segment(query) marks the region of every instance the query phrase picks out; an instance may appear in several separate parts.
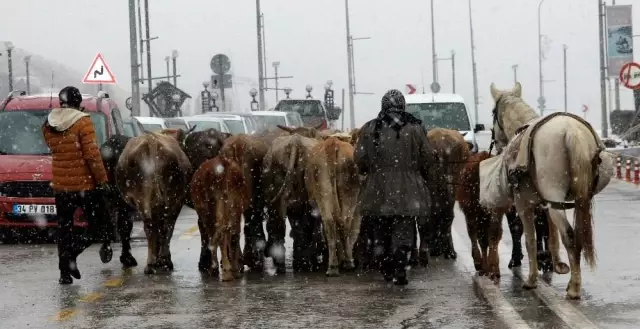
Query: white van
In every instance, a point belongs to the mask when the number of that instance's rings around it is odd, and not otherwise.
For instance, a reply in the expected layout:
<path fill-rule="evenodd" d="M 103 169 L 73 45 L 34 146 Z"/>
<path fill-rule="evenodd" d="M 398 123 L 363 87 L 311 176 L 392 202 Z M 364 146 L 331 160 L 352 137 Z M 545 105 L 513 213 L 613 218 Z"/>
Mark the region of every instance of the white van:
<path fill-rule="evenodd" d="M 206 130 L 212 128 L 218 131 L 231 134 L 231 132 L 223 118 L 217 117 L 195 116 L 190 117 L 181 117 L 187 123 L 190 129 L 195 126 L 194 132 L 198 132 Z"/>
<path fill-rule="evenodd" d="M 472 120 L 468 109 L 465 104 L 464 100 L 461 96 L 456 94 L 437 93 L 435 94 L 417 94 L 405 95 L 406 105 L 406 111 L 412 114 L 423 121 L 423 126 L 428 130 L 438 127 L 448 129 L 457 130 L 462 134 L 469 145 L 472 152 L 478 152 L 478 144 L 476 138 L 476 133 L 485 130 L 484 124 L 476 124 L 472 126 Z"/>
<path fill-rule="evenodd" d="M 256 120 L 263 128 L 272 129 L 276 129 L 276 126 L 279 125 L 289 127 L 303 127 L 304 123 L 299 113 L 295 112 L 265 111 L 252 111 L 251 114 Z"/>

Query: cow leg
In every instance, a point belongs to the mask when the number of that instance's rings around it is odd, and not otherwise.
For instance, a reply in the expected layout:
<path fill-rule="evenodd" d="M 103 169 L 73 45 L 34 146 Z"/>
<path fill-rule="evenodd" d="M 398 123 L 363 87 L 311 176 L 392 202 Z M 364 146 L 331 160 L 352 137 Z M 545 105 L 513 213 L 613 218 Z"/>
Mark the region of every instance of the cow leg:
<path fill-rule="evenodd" d="M 157 223 L 153 223 L 150 219 L 144 218 L 144 228 L 148 243 L 148 249 L 147 264 L 144 270 L 144 274 L 156 274 L 156 265 L 157 259 L 156 259 L 158 243 L 158 234 Z"/>
<path fill-rule="evenodd" d="M 232 273 L 234 278 L 240 278 L 242 275 L 244 267 L 242 263 L 242 254 L 240 246 L 240 233 L 234 233 L 231 237 L 231 242 L 232 246 L 231 247 L 232 257 L 231 261 L 232 265 Z"/>
<path fill-rule="evenodd" d="M 165 218 L 164 225 L 160 228 L 162 229 L 161 233 L 162 233 L 161 237 L 162 241 L 160 252 L 160 261 L 158 265 L 165 270 L 172 271 L 174 268 L 171 257 L 170 246 L 170 242 L 173 235 L 175 224 L 181 210 L 181 207 L 177 207 L 177 208 L 170 212 Z"/>
<path fill-rule="evenodd" d="M 124 204 L 117 206 L 115 213 L 117 217 L 117 223 L 118 231 L 121 241 L 122 246 L 122 250 L 120 258 L 120 261 L 124 268 L 134 267 L 138 265 L 136 260 L 131 253 L 131 246 L 130 242 L 133 225 L 133 221 L 134 209 L 131 208 Z"/>
<path fill-rule="evenodd" d="M 272 258 L 276 268 L 276 272 L 281 274 L 286 273 L 285 260 L 285 253 L 286 251 L 284 246 L 285 234 L 286 230 L 285 219 L 280 214 L 277 207 L 279 205 L 275 204 L 273 206 L 268 208 L 267 230 L 268 238 L 266 249 L 266 255 Z"/>
<path fill-rule="evenodd" d="M 357 214 L 353 215 L 353 209 L 347 218 L 346 223 L 343 234 L 345 238 L 345 250 L 346 258 L 343 267 L 346 270 L 355 270 L 355 263 L 353 253 L 356 241 L 360 234 L 361 218 Z"/>
<path fill-rule="evenodd" d="M 203 220 L 203 216 L 206 214 L 198 214 L 198 225 L 201 238 L 201 246 L 200 255 L 199 259 L 198 266 L 199 271 L 204 272 L 209 270 L 212 266 L 212 250 L 216 249 L 210 249 L 210 241 L 213 237 L 213 235 L 210 235 L 204 225 Z"/>
<path fill-rule="evenodd" d="M 287 212 L 287 217 L 291 227 L 290 236 L 293 240 L 293 270 L 296 272 L 301 272 L 311 271 L 312 267 L 311 257 L 310 257 L 314 226 L 315 219 L 311 216 L 307 216 L 304 207 L 299 205 L 296 205 L 289 208 Z"/>
<path fill-rule="evenodd" d="M 327 245 L 329 258 L 328 263 L 328 268 L 326 272 L 326 276 L 332 277 L 339 276 L 339 265 L 337 257 L 337 224 L 331 213 L 329 208 L 327 214 L 323 213 L 323 225 L 325 237 Z"/>
<path fill-rule="evenodd" d="M 482 257 L 480 251 L 478 247 L 479 236 L 478 227 L 480 223 L 478 221 L 479 219 L 470 215 L 465 215 L 467 230 L 469 239 L 470 237 L 472 258 L 474 263 L 474 267 L 476 271 L 480 272 L 483 270 L 482 265 Z"/>
<path fill-rule="evenodd" d="M 488 226 L 488 235 L 487 233 L 488 247 L 487 259 L 486 263 L 488 267 L 487 270 L 487 274 L 491 280 L 498 280 L 500 277 L 499 258 L 498 247 L 502 237 L 503 232 L 502 225 L 502 214 L 493 218 L 489 219 Z"/>
<path fill-rule="evenodd" d="M 522 222 L 518 216 L 516 212 L 515 207 L 511 207 L 511 209 L 506 213 L 507 221 L 513 243 L 511 259 L 508 265 L 508 268 L 521 267 L 522 263 L 521 262 L 524 256 L 522 252 L 522 245 L 521 240 L 523 233 L 523 229 Z"/>
<path fill-rule="evenodd" d="M 255 198 L 254 199 L 251 206 L 244 212 L 245 223 L 244 227 L 245 243 L 243 255 L 243 259 L 244 265 L 247 265 L 251 269 L 263 269 L 263 262 L 265 242 L 265 237 L 262 225 L 263 218 L 262 217 L 262 209 L 257 208 Z"/>

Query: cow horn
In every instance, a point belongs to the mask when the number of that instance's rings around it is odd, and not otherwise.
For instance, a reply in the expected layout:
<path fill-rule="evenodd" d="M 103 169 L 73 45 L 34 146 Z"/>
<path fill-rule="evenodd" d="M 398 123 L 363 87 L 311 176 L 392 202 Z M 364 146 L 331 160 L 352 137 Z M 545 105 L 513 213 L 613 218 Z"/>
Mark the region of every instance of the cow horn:
<path fill-rule="evenodd" d="M 276 126 L 280 129 L 288 132 L 291 133 L 293 132 L 293 129 L 292 128 L 280 125 L 278 125 Z"/>
<path fill-rule="evenodd" d="M 187 135 L 193 132 L 197 126 L 198 125 L 193 125 L 186 133 Z"/>
<path fill-rule="evenodd" d="M 324 124 L 325 123 L 321 123 L 317 125 L 312 128 L 319 130 Z"/>

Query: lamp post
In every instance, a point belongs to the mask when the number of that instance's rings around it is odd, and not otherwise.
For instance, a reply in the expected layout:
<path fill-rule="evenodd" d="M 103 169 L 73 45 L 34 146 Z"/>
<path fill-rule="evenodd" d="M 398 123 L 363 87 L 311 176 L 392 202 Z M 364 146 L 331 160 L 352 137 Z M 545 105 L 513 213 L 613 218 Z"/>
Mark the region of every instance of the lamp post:
<path fill-rule="evenodd" d="M 170 56 L 166 56 L 165 59 L 166 64 L 167 78 L 167 82 L 170 82 Z"/>
<path fill-rule="evenodd" d="M 30 95 L 30 73 L 29 66 L 31 55 L 28 55 L 24 57 L 25 66 L 26 70 L 26 85 L 27 91 L 26 89 L 27 95 Z"/>
<path fill-rule="evenodd" d="M 455 64 L 455 51 L 453 50 L 451 50 L 451 57 L 443 58 L 437 58 L 438 61 L 446 61 L 450 60 L 452 64 L 452 92 L 455 93 L 456 89 L 456 83 Z"/>
<path fill-rule="evenodd" d="M 209 91 L 208 90 L 209 82 L 205 80 L 202 84 L 204 88 L 204 89 L 201 93 L 201 105 L 202 113 L 210 112 L 211 111 L 212 103 L 211 95 Z"/>
<path fill-rule="evenodd" d="M 564 90 L 564 104 L 565 112 L 569 111 L 568 110 L 567 86 L 567 51 L 568 47 L 565 43 L 563 46 L 563 70 Z"/>
<path fill-rule="evenodd" d="M 177 70 L 176 66 L 178 54 L 178 51 L 173 49 L 171 59 L 172 57 L 173 70 L 173 74 L 174 86 L 177 87 Z"/>
<path fill-rule="evenodd" d="M 311 94 L 311 93 L 313 89 L 314 88 L 310 85 L 307 85 L 306 88 L 305 88 L 308 94 L 306 97 L 306 99 L 313 99 L 312 95 Z"/>
<path fill-rule="evenodd" d="M 292 91 L 293 90 L 289 87 L 285 87 L 284 90 L 285 95 L 286 93 L 286 98 L 289 99 L 290 99 L 290 94 Z"/>
<path fill-rule="evenodd" d="M 333 84 L 332 80 L 328 80 L 326 84 L 324 86 L 325 92 L 324 97 L 325 109 L 332 109 L 334 106 L 334 93 L 332 89 Z"/>
<path fill-rule="evenodd" d="M 263 49 L 263 38 L 261 17 L 260 0 L 256 0 L 256 13 L 257 35 L 258 57 L 258 74 L 260 107 L 264 110 L 265 96 L 264 94 L 265 90 L 265 79 L 264 69 L 265 69 Z"/>
<path fill-rule="evenodd" d="M 542 57 L 542 45 L 541 22 L 541 6 L 545 0 L 540 0 L 538 7 L 538 50 L 539 72 L 539 94 L 538 103 L 540 111 L 540 115 L 544 115 L 543 114 L 545 107 L 544 89 L 543 84 Z"/>
<path fill-rule="evenodd" d="M 212 108 L 216 110 L 216 112 L 219 112 L 219 108 L 216 103 L 219 97 L 219 94 L 215 91 L 214 90 L 211 94 L 212 104 Z"/>
<path fill-rule="evenodd" d="M 258 91 L 254 88 L 252 88 L 249 93 L 252 98 L 252 100 L 250 104 L 250 107 L 251 111 L 258 111 L 259 109 L 259 105 L 257 101 L 256 102 L 256 97 L 258 93 Z"/>
<path fill-rule="evenodd" d="M 518 80 L 517 76 L 518 64 L 516 64 L 512 65 L 512 66 L 514 81 L 514 85 L 517 84 Z"/>
<path fill-rule="evenodd" d="M 278 86 L 279 88 L 278 79 L 278 68 L 280 64 L 280 62 L 278 61 L 276 61 L 272 63 L 272 65 L 274 69 L 275 89 L 276 103 L 277 103 L 279 99 L 278 100 L 279 93 Z"/>
<path fill-rule="evenodd" d="M 475 57 L 475 51 L 474 38 L 472 18 L 471 0 L 468 1 L 469 15 L 470 34 L 471 48 L 471 53 L 472 69 L 473 77 L 474 99 L 474 115 L 475 123 L 478 123 L 479 120 L 478 113 L 479 100 L 478 95 L 477 72 Z"/>
<path fill-rule="evenodd" d="M 12 51 L 14 48 L 12 42 L 8 41 L 6 43 L 5 41 L 6 52 L 7 50 L 8 63 L 9 83 L 9 89 L 11 93 L 13 90 L 13 78 L 12 57 Z"/>

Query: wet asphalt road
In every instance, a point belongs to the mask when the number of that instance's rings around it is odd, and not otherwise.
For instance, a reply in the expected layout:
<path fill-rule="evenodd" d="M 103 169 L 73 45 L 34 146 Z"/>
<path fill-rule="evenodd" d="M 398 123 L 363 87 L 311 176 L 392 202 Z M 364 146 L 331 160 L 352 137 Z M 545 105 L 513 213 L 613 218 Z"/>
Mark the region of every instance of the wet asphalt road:
<path fill-rule="evenodd" d="M 193 210 L 184 210 L 178 223 L 171 246 L 175 269 L 172 274 L 145 276 L 142 272 L 146 256 L 146 242 L 139 227 L 133 233 L 139 237 L 133 244 L 133 254 L 141 265 L 131 270 L 122 270 L 118 261 L 119 245 L 110 264 L 101 264 L 95 245 L 78 257 L 83 278 L 70 286 L 59 286 L 55 245 L 0 245 L 0 328 L 363 328 L 640 328 L 640 255 L 636 252 L 640 227 L 636 219 L 640 211 L 640 190 L 628 183 L 615 181 L 598 196 L 595 208 L 596 242 L 599 263 L 595 273 L 583 268 L 583 300 L 566 302 L 563 295 L 569 276 L 554 276 L 550 284 L 541 284 L 536 291 L 524 291 L 517 276 L 506 267 L 512 246 L 506 223 L 503 242 L 500 248 L 502 276 L 499 286 L 474 276 L 464 221 L 459 213 L 454 223 L 454 242 L 459 255 L 457 262 L 432 259 L 428 269 L 411 269 L 409 286 L 401 288 L 386 283 L 377 275 L 345 274 L 338 278 L 325 278 L 322 273 L 275 275 L 246 274 L 241 281 L 222 283 L 198 272 L 199 235 Z M 521 272 L 527 274 L 526 265 Z"/>

